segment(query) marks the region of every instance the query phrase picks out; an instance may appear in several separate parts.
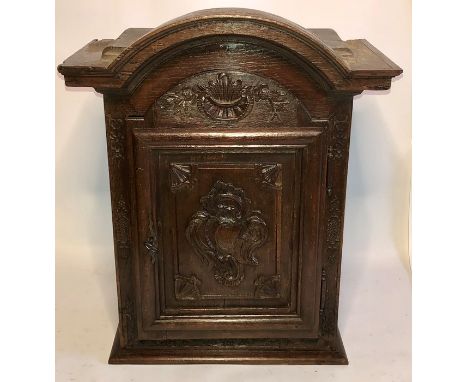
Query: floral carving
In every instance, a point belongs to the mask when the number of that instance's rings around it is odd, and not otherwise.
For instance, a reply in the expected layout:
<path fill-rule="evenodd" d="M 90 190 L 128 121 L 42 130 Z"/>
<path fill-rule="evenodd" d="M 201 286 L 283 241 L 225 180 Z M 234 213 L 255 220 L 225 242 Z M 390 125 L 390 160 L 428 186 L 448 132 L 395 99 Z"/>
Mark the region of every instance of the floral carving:
<path fill-rule="evenodd" d="M 342 115 L 334 116 L 333 121 L 332 140 L 332 144 L 329 148 L 328 157 L 332 159 L 339 160 L 343 159 L 344 155 L 346 154 L 348 145 L 349 137 L 349 128 L 348 130 L 349 122 L 349 116 L 345 113 Z"/>
<path fill-rule="evenodd" d="M 111 160 L 118 162 L 124 158 L 125 139 L 124 130 L 124 120 L 120 119 L 109 118 L 109 127 L 108 134 L 109 150 L 111 155 Z"/>
<path fill-rule="evenodd" d="M 246 197 L 243 189 L 236 187 L 229 183 L 217 181 L 208 194 L 200 199 L 202 208 L 192 216 L 186 229 L 186 236 L 194 251 L 203 263 L 212 267 L 216 281 L 223 285 L 230 286 L 238 286 L 244 278 L 244 265 L 258 266 L 258 260 L 255 256 L 255 251 L 266 242 L 268 232 L 266 223 L 261 216 L 261 212 L 251 210 L 251 201 Z"/>
<path fill-rule="evenodd" d="M 129 218 L 128 216 L 129 212 L 125 202 L 123 199 L 120 199 L 115 209 L 115 215 L 116 213 L 115 222 L 115 234 L 116 242 L 120 248 L 129 248 Z"/>
<path fill-rule="evenodd" d="M 285 108 L 289 103 L 286 92 L 277 89 L 273 89 L 268 85 L 263 83 L 255 84 L 244 84 L 241 79 L 232 79 L 232 74 L 222 72 L 218 74 L 214 80 L 210 79 L 207 84 L 196 84 L 192 86 L 186 86 L 179 90 L 166 93 L 159 101 L 159 108 L 171 111 L 175 114 L 187 114 L 196 108 L 202 113 L 211 119 L 221 121 L 237 121 L 245 117 L 250 113 L 256 102 L 266 102 L 269 106 L 271 113 L 269 118 L 269 122 L 276 120 L 281 122 L 281 117 L 280 112 L 285 110 Z"/>
<path fill-rule="evenodd" d="M 170 92 L 165 94 L 161 99 L 160 107 L 163 109 L 167 109 L 172 111 L 176 114 L 183 114 L 187 113 L 190 109 L 192 105 L 196 105 L 197 97 L 196 93 L 194 93 L 190 87 L 184 87 L 181 91 L 177 92 Z"/>

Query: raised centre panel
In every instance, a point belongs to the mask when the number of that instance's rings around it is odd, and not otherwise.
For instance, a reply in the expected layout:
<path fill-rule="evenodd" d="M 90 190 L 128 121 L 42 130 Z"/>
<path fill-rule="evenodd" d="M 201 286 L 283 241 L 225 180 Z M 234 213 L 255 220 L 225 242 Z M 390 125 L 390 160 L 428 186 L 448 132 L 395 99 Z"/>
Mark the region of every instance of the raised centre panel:
<path fill-rule="evenodd" d="M 241 338 L 270 336 L 272 327 L 278 330 L 272 335 L 279 337 L 317 337 L 320 292 L 319 251 L 319 224 L 324 176 L 324 150 L 323 127 L 277 131 L 262 129 L 243 133 L 222 129 L 197 129 L 187 141 L 180 139 L 180 130 L 133 128 L 139 251 L 138 285 L 140 291 L 139 332 L 140 339 L 175 338 L 223 338 L 229 329 L 228 336 Z M 307 290 L 308 300 L 303 298 Z"/>

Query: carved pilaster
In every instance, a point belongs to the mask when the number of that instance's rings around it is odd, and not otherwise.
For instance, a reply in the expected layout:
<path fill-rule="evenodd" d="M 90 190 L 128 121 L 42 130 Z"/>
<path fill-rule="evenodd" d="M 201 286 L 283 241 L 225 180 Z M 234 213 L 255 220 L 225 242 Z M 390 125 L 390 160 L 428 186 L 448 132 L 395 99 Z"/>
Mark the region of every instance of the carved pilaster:
<path fill-rule="evenodd" d="M 125 160 L 126 156 L 125 123 L 124 119 L 116 118 L 111 118 L 109 114 L 107 117 L 107 133 L 108 155 L 110 174 L 111 192 L 113 209 L 114 231 L 114 239 L 117 255 L 126 260 L 130 255 L 130 213 L 125 192 L 124 177 L 126 169 L 126 164 Z"/>
<path fill-rule="evenodd" d="M 322 334 L 334 336 L 337 326 L 338 300 L 327 298 L 328 295 L 338 295 L 340 271 L 339 267 L 341 255 L 343 229 L 347 163 L 348 157 L 352 100 L 344 100 L 337 107 L 330 120 L 329 144 L 327 152 L 327 168 L 326 235 L 324 266 L 321 276 L 322 285 L 320 315 Z"/>
<path fill-rule="evenodd" d="M 116 257 L 117 269 L 117 277 L 120 285 L 119 304 L 119 310 L 122 338 L 125 346 L 132 346 L 136 339 L 136 322 L 134 312 L 134 301 L 132 289 L 130 286 L 132 282 L 131 264 L 131 215 L 128 191 L 128 170 L 126 132 L 126 127 L 125 120 L 121 118 L 112 118 L 110 114 L 106 114 L 106 126 L 109 168 L 109 177 L 111 190 L 114 242 L 114 248 Z"/>

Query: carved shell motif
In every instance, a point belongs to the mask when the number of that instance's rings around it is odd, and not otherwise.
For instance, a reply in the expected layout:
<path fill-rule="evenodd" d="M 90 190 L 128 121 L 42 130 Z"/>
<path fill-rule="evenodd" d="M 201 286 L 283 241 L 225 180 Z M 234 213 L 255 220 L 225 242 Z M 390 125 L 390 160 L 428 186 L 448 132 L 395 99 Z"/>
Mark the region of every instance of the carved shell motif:
<path fill-rule="evenodd" d="M 198 107 L 208 116 L 217 120 L 238 120 L 246 116 L 250 111 L 253 105 L 251 86 L 244 86 L 240 79 L 233 81 L 227 73 L 219 73 L 215 82 L 210 80 L 207 86 L 198 85 Z"/>

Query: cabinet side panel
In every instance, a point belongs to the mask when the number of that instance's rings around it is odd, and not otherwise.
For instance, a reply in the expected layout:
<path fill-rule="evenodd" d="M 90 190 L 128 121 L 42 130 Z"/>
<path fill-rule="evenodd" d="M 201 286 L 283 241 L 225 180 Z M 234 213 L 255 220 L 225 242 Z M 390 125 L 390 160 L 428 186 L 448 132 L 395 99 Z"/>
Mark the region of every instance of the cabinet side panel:
<path fill-rule="evenodd" d="M 344 216 L 349 149 L 350 132 L 352 112 L 352 97 L 345 97 L 338 102 L 330 120 L 330 124 L 327 157 L 326 206 L 326 216 L 323 225 L 325 240 L 325 246 L 323 250 L 322 267 L 322 296 L 320 312 L 320 329 L 323 336 L 333 343 L 337 337 L 337 329 L 338 309 L 342 248 Z"/>
<path fill-rule="evenodd" d="M 129 168 L 128 163 L 131 152 L 128 147 L 128 139 L 127 128 L 124 114 L 120 115 L 116 110 L 116 102 L 111 98 L 105 95 L 104 100 L 108 159 L 113 227 L 114 247 L 116 270 L 119 319 L 119 338 L 121 346 L 129 346 L 135 339 L 136 327 L 135 314 L 135 302 L 133 292 L 132 260 L 134 260 L 132 244 L 132 205 L 129 186 Z"/>

